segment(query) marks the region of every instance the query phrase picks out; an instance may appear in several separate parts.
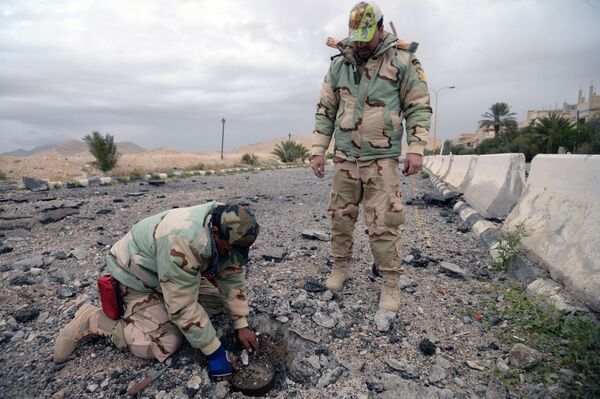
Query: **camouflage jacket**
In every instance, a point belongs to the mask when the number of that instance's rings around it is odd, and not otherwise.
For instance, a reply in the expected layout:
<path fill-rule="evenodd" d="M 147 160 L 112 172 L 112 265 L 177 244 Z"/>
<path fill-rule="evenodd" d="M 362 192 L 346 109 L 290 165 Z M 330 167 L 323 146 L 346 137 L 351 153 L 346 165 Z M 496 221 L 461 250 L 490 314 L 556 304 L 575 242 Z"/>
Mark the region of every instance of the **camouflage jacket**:
<path fill-rule="evenodd" d="M 154 293 L 160 293 L 163 297 L 170 318 L 178 327 L 193 347 L 201 349 L 203 353 L 209 354 L 218 348 L 220 342 L 216 336 L 215 330 L 207 314 L 198 301 L 199 287 L 203 273 L 210 265 L 212 246 L 209 229 L 210 215 L 217 203 L 211 202 L 206 204 L 187 208 L 176 208 L 144 219 L 135 224 L 129 232 L 111 248 L 107 261 L 110 272 L 119 282 L 138 291 Z M 245 292 L 245 269 L 243 263 L 231 256 L 219 266 L 214 276 L 226 310 L 232 319 L 234 328 L 239 329 L 247 326 L 248 304 Z"/>
<path fill-rule="evenodd" d="M 312 138 L 312 155 L 324 155 L 333 136 L 335 140 L 334 156 L 351 161 L 358 160 L 365 161 L 389 157 L 398 158 L 401 153 L 401 141 L 403 130 L 402 120 L 406 119 L 407 140 L 409 147 L 409 153 L 422 154 L 426 145 L 432 110 L 429 104 L 429 95 L 424 73 L 419 62 L 414 56 L 417 44 L 407 45 L 391 33 L 387 33 L 375 53 L 363 67 L 357 62 L 352 45 L 347 38 L 338 45 L 341 54 L 333 59 L 322 86 L 315 119 L 315 126 Z"/>

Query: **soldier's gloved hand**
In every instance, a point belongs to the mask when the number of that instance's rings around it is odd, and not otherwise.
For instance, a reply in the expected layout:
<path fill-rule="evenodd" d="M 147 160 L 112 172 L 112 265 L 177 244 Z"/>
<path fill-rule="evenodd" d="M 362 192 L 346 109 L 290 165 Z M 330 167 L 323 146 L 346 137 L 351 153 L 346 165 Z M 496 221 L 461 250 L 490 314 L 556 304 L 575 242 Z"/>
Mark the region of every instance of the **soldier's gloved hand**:
<path fill-rule="evenodd" d="M 218 379 L 222 379 L 232 374 L 234 370 L 238 370 L 239 368 L 232 355 L 224 349 L 222 343 L 217 350 L 208 356 L 208 362 L 209 372 L 212 378 Z"/>

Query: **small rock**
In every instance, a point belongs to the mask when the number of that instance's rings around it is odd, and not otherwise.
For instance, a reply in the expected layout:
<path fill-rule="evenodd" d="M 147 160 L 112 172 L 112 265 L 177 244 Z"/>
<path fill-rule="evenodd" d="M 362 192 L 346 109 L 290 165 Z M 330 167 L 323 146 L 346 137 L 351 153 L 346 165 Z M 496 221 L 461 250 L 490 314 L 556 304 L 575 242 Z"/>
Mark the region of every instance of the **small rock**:
<path fill-rule="evenodd" d="M 44 269 L 38 268 L 33 267 L 28 271 L 30 272 L 32 276 L 37 276 L 41 274 L 43 270 Z"/>
<path fill-rule="evenodd" d="M 65 397 L 66 392 L 66 388 L 64 388 L 54 393 L 50 398 L 51 399 L 64 399 Z"/>
<path fill-rule="evenodd" d="M 310 239 L 314 239 L 322 241 L 329 241 L 329 237 L 326 233 L 315 230 L 305 230 L 301 232 L 301 236 L 304 238 Z"/>
<path fill-rule="evenodd" d="M 68 259 L 68 255 L 63 251 L 57 251 L 52 254 L 55 258 L 55 259 L 60 260 L 64 260 Z"/>
<path fill-rule="evenodd" d="M 243 349 L 240 355 L 240 358 L 242 365 L 247 366 L 249 363 L 249 356 L 247 351 L 245 350 L 247 349 Z"/>
<path fill-rule="evenodd" d="M 215 384 L 215 396 L 213 396 L 217 399 L 225 399 L 225 398 L 229 397 L 230 393 L 229 387 L 229 383 L 225 381 L 220 381 Z"/>
<path fill-rule="evenodd" d="M 9 253 L 9 252 L 13 251 L 13 247 L 7 246 L 9 245 L 0 244 L 0 255 L 3 254 Z"/>
<path fill-rule="evenodd" d="M 86 387 L 86 388 L 88 392 L 92 392 L 92 393 L 96 391 L 98 387 L 98 384 L 91 384 Z"/>
<path fill-rule="evenodd" d="M 304 288 L 306 291 L 313 292 L 319 292 L 326 291 L 327 289 L 324 284 L 323 284 L 317 280 L 311 277 L 307 277 Z"/>
<path fill-rule="evenodd" d="M 328 290 L 323 293 L 322 298 L 324 301 L 328 301 L 332 300 L 334 295 L 331 291 Z"/>
<path fill-rule="evenodd" d="M 12 336 L 11 341 L 13 342 L 17 342 L 23 340 L 25 337 L 25 333 L 23 330 L 19 330 Z"/>
<path fill-rule="evenodd" d="M 334 318 L 330 316 L 324 314 L 320 311 L 316 311 L 312 317 L 313 321 L 320 326 L 327 328 L 332 328 L 335 326 L 336 322 Z"/>
<path fill-rule="evenodd" d="M 417 285 L 411 280 L 407 277 L 403 275 L 401 275 L 399 279 L 399 285 L 400 289 L 404 289 L 408 287 L 412 287 Z"/>
<path fill-rule="evenodd" d="M 35 192 L 40 191 L 48 191 L 49 189 L 48 181 L 43 180 L 34 178 L 28 177 L 23 176 L 22 179 L 23 183 L 27 189 Z"/>
<path fill-rule="evenodd" d="M 468 360 L 467 362 L 466 360 L 467 365 L 471 368 L 477 370 L 481 370 L 479 371 L 485 370 L 485 367 L 484 367 L 477 362 L 475 361 Z"/>
<path fill-rule="evenodd" d="M 281 249 L 275 249 L 271 250 L 268 254 L 264 254 L 262 255 L 263 259 L 267 261 L 280 262 L 284 259 L 287 254 L 287 249 L 283 248 Z"/>
<path fill-rule="evenodd" d="M 466 276 L 466 271 L 461 268 L 455 264 L 448 262 L 441 262 L 439 271 L 451 277 L 459 278 L 463 278 L 463 280 Z"/>
<path fill-rule="evenodd" d="M 311 355 L 306 359 L 307 363 L 311 365 L 313 368 L 317 369 L 317 370 L 321 368 L 321 366 L 319 358 L 317 355 Z"/>
<path fill-rule="evenodd" d="M 287 323 L 289 320 L 289 318 L 285 316 L 281 315 L 276 318 L 277 321 L 281 323 Z"/>
<path fill-rule="evenodd" d="M 14 318 L 17 322 L 22 323 L 28 322 L 35 319 L 39 314 L 39 309 L 34 307 L 26 307 L 15 310 L 12 314 Z"/>
<path fill-rule="evenodd" d="M 396 313 L 391 311 L 385 310 L 378 310 L 375 315 L 374 320 L 378 331 L 384 332 L 389 330 L 392 321 L 396 317 Z"/>
<path fill-rule="evenodd" d="M 62 208 L 58 209 L 47 211 L 38 219 L 41 224 L 47 224 L 57 222 L 63 219 L 68 216 L 74 215 L 79 213 L 78 209 L 68 208 Z"/>
<path fill-rule="evenodd" d="M 164 180 L 159 180 L 155 179 L 153 180 L 149 180 L 146 182 L 150 185 L 155 186 L 160 186 L 166 184 L 166 181 Z"/>
<path fill-rule="evenodd" d="M 334 369 L 327 371 L 323 374 L 317 383 L 317 388 L 323 388 L 328 386 L 336 382 L 343 373 L 344 372 L 344 368 L 342 367 L 338 367 Z"/>
<path fill-rule="evenodd" d="M 23 276 L 15 276 L 9 280 L 9 284 L 13 286 L 18 286 L 31 285 L 35 283 L 31 280 Z"/>
<path fill-rule="evenodd" d="M 457 227 L 457 231 L 461 232 L 462 233 L 468 233 L 470 231 L 470 227 L 469 226 L 467 223 L 464 223 Z"/>
<path fill-rule="evenodd" d="M 428 356 L 433 356 L 436 352 L 436 347 L 434 343 L 429 340 L 430 339 L 424 338 L 419 344 L 419 350 L 424 354 Z"/>
<path fill-rule="evenodd" d="M 343 339 L 347 338 L 349 337 L 351 333 L 350 328 L 344 325 L 337 325 L 332 331 L 331 333 L 334 338 Z"/>
<path fill-rule="evenodd" d="M 58 298 L 64 299 L 72 297 L 75 295 L 70 289 L 62 287 L 62 288 L 59 289 L 57 294 Z"/>
<path fill-rule="evenodd" d="M 459 387 L 464 388 L 466 387 L 466 383 L 460 377 L 456 377 L 455 376 L 454 381 Z"/>
<path fill-rule="evenodd" d="M 534 367 L 539 364 L 542 360 L 542 356 L 540 352 L 534 349 L 528 347 L 520 343 L 516 343 L 511 349 L 509 353 L 509 364 L 515 368 L 524 369 L 529 369 Z"/>
<path fill-rule="evenodd" d="M 444 369 L 449 369 L 451 366 L 450 362 L 446 359 L 442 357 L 438 356 L 436 360 L 436 365 Z"/>
<path fill-rule="evenodd" d="M 88 253 L 86 246 L 79 246 L 71 250 L 69 255 L 79 260 L 84 260 Z"/>
<path fill-rule="evenodd" d="M 28 258 L 22 259 L 18 261 L 13 264 L 13 268 L 16 270 L 26 271 L 32 268 L 43 268 L 45 264 L 42 256 L 35 256 Z"/>
<path fill-rule="evenodd" d="M 431 383 L 436 383 L 441 381 L 445 379 L 446 377 L 446 373 L 445 369 L 437 365 L 434 365 L 429 372 L 429 376 L 428 378 Z"/>
<path fill-rule="evenodd" d="M 195 391 L 199 390 L 202 384 L 202 379 L 199 375 L 195 374 L 188 380 L 188 381 L 186 385 L 188 389 L 194 390 Z"/>
<path fill-rule="evenodd" d="M 500 358 L 497 363 L 497 369 L 503 374 L 505 374 L 510 371 L 510 368 L 504 359 Z"/>
<path fill-rule="evenodd" d="M 402 377 L 408 379 L 415 379 L 419 378 L 419 373 L 416 368 L 416 367 L 408 363 L 404 360 L 398 360 L 389 358 L 384 361 L 390 367 L 395 370 L 400 371 Z"/>

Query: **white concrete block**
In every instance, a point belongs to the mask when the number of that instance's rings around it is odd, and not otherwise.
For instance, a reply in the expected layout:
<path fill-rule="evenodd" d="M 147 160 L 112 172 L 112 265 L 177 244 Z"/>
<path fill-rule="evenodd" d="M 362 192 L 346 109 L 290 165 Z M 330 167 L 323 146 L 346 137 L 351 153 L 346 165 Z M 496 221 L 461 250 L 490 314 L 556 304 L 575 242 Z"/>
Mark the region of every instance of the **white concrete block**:
<path fill-rule="evenodd" d="M 444 181 L 454 190 L 460 193 L 464 193 L 465 189 L 468 185 L 473 175 L 478 156 L 474 155 L 458 155 L 453 157 L 452 163 L 448 174 L 444 177 Z"/>
<path fill-rule="evenodd" d="M 503 228 L 508 231 L 513 230 L 522 223 L 527 235 L 522 240 L 521 244 L 527 251 L 546 266 L 553 278 L 560 282 L 580 300 L 596 311 L 600 311 L 600 155 L 538 155 L 533 160 L 526 189 L 522 197 L 505 221 Z"/>
<path fill-rule="evenodd" d="M 525 184 L 525 163 L 524 154 L 499 154 L 479 156 L 472 178 L 464 193 L 465 200 L 483 216 L 503 219 L 507 216 L 522 194 Z"/>

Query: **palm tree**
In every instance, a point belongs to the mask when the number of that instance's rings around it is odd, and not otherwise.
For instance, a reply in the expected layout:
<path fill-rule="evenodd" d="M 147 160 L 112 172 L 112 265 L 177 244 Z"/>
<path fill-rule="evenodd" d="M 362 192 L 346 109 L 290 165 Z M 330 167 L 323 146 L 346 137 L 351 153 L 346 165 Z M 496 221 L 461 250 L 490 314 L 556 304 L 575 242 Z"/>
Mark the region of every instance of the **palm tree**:
<path fill-rule="evenodd" d="M 488 111 L 481 116 L 485 119 L 479 120 L 479 127 L 486 128 L 493 127 L 495 133 L 494 137 L 498 137 L 501 128 L 505 128 L 511 126 L 516 126 L 517 122 L 515 118 L 516 113 L 510 112 L 510 107 L 507 103 L 499 102 L 492 105 Z"/>
<path fill-rule="evenodd" d="M 532 132 L 542 148 L 544 148 L 546 153 L 553 154 L 557 152 L 559 146 L 563 146 L 571 149 L 574 145 L 573 141 L 574 137 L 574 123 L 563 116 L 556 113 L 550 113 L 548 116 L 537 119 L 532 128 Z"/>
<path fill-rule="evenodd" d="M 309 150 L 305 146 L 300 143 L 295 142 L 294 140 L 289 139 L 276 145 L 272 153 L 276 156 L 283 162 L 287 163 L 297 161 L 295 160 L 300 159 L 303 161 L 308 158 L 309 158 L 310 154 Z"/>

